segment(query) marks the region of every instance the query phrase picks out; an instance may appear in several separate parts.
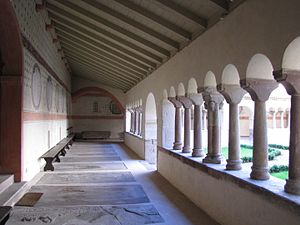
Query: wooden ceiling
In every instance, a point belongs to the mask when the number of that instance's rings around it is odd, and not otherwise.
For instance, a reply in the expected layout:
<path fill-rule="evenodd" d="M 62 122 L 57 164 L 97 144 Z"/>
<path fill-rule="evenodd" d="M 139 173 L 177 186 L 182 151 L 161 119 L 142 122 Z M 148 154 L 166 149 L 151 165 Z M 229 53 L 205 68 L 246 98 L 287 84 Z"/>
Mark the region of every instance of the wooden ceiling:
<path fill-rule="evenodd" d="M 55 29 L 53 34 L 58 40 L 62 53 L 62 57 L 66 60 L 70 67 L 72 75 L 100 82 L 111 87 L 118 88 L 126 92 L 150 74 L 179 51 L 204 32 L 227 15 L 245 0 L 46 0 L 45 5 L 52 25 Z"/>

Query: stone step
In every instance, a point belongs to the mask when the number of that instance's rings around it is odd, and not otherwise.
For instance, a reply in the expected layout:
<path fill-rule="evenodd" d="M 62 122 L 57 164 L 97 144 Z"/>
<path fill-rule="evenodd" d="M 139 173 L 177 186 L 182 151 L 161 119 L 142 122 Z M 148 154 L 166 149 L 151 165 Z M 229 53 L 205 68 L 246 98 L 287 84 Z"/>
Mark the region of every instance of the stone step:
<path fill-rule="evenodd" d="M 14 175 L 9 175 L 10 174 L 6 175 L 0 175 L 0 194 L 5 191 L 8 187 L 14 183 Z"/>
<path fill-rule="evenodd" d="M 5 206 L 14 206 L 15 203 L 28 191 L 29 187 L 27 184 L 27 182 L 20 182 L 18 183 L 14 183 L 11 185 L 4 191 L 0 194 L 0 205 Z"/>

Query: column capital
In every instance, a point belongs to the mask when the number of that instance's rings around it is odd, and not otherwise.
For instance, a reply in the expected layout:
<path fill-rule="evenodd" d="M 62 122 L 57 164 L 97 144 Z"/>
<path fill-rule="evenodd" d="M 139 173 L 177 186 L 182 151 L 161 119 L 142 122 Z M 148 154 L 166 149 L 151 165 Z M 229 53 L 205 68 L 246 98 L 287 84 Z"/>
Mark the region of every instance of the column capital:
<path fill-rule="evenodd" d="M 280 70 L 272 72 L 275 79 L 275 80 L 283 85 L 290 96 L 291 95 L 300 94 L 300 71 L 296 70 L 292 70 L 282 69 Z"/>
<path fill-rule="evenodd" d="M 241 85 L 229 84 L 219 84 L 217 87 L 217 89 L 224 97 L 228 104 L 239 104 L 241 101 L 243 97 L 246 93 L 246 91 L 239 86 Z"/>
<path fill-rule="evenodd" d="M 169 97 L 168 100 L 173 104 L 175 108 L 181 108 L 182 107 L 182 103 L 178 100 L 177 101 L 176 97 Z"/>
<path fill-rule="evenodd" d="M 201 106 L 203 102 L 203 99 L 201 94 L 195 93 L 193 94 L 189 94 L 188 98 L 191 99 L 191 100 L 194 105 L 198 105 Z"/>
<path fill-rule="evenodd" d="M 253 101 L 267 101 L 272 91 L 278 87 L 278 83 L 274 80 L 262 79 L 251 78 L 247 78 L 239 81 L 242 88 L 246 90 L 250 95 Z"/>
<path fill-rule="evenodd" d="M 182 103 L 182 105 L 185 109 L 188 108 L 190 109 L 193 105 L 193 103 L 190 98 L 183 96 L 177 96 L 176 99 Z"/>
<path fill-rule="evenodd" d="M 214 88 L 208 87 L 210 88 L 205 88 L 205 91 L 202 93 L 203 99 L 205 103 L 205 108 L 208 109 L 208 107 L 211 111 L 215 111 L 216 107 L 222 108 L 222 103 L 224 99 L 224 97 L 218 92 L 217 92 L 216 88 Z"/>

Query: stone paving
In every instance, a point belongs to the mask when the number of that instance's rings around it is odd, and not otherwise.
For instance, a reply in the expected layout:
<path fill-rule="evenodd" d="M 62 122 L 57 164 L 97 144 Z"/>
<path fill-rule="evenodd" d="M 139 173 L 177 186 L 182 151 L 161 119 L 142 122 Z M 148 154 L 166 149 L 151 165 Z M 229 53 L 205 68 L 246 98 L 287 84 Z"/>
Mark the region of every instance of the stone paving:
<path fill-rule="evenodd" d="M 216 225 L 216 223 L 183 196 L 160 176 L 155 171 L 150 169 L 142 162 L 126 152 L 126 148 L 118 144 L 81 143 L 76 141 L 68 152 L 66 156 L 61 158 L 61 163 L 54 163 L 55 171 L 51 172 L 44 172 L 41 178 L 28 192 L 44 193 L 37 203 L 32 207 L 24 207 L 18 206 L 14 207 L 12 214 L 6 225 L 25 225 L 46 224 L 57 225 L 61 224 L 66 225 L 85 225 L 89 224 L 108 225 L 131 225 L 154 224 L 190 225 L 194 224 L 205 225 Z M 154 171 L 155 177 L 152 176 Z"/>

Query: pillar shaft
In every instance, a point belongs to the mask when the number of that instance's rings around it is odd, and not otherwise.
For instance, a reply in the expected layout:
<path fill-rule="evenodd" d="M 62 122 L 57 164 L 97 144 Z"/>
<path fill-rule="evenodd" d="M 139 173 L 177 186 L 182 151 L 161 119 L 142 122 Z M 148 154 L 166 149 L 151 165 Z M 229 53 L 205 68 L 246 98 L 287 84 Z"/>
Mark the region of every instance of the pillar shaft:
<path fill-rule="evenodd" d="M 291 106 L 290 127 L 290 131 L 289 162 L 289 174 L 285 187 L 285 191 L 294 194 L 300 195 L 300 144 L 299 146 L 300 140 L 300 95 L 292 95 L 291 100 Z"/>
<path fill-rule="evenodd" d="M 240 170 L 241 168 L 240 150 L 240 136 L 239 115 L 239 109 L 237 104 L 232 103 L 231 105 L 230 103 L 229 114 L 229 146 L 229 153 L 226 168 L 228 170 Z"/>
<path fill-rule="evenodd" d="M 220 138 L 221 138 L 220 131 L 221 133 L 220 115 L 219 111 L 221 106 L 224 99 L 222 95 L 217 92 L 215 88 L 209 88 L 203 92 L 203 98 L 205 102 L 205 105 L 208 111 L 208 151 L 207 155 L 203 160 L 204 163 L 209 163 L 220 164 L 222 159 L 221 154 L 221 142 Z"/>
<path fill-rule="evenodd" d="M 202 145 L 202 116 L 201 105 L 194 105 L 194 146 L 192 156 L 195 157 L 200 157 L 204 156 L 204 153 Z"/>
<path fill-rule="evenodd" d="M 175 109 L 175 140 L 173 145 L 173 149 L 177 150 L 181 150 L 182 146 L 182 139 L 181 122 L 182 124 L 181 108 L 177 107 Z"/>
<path fill-rule="evenodd" d="M 190 140 L 191 136 L 190 133 L 191 135 L 191 108 L 185 108 L 184 111 L 184 140 L 183 153 L 187 153 L 191 152 Z"/>
<path fill-rule="evenodd" d="M 268 152 L 267 129 L 267 123 L 266 106 L 264 101 L 255 101 L 254 125 L 253 142 L 253 162 L 252 171 L 250 175 L 251 179 L 264 180 L 269 179 L 268 164 Z"/>

